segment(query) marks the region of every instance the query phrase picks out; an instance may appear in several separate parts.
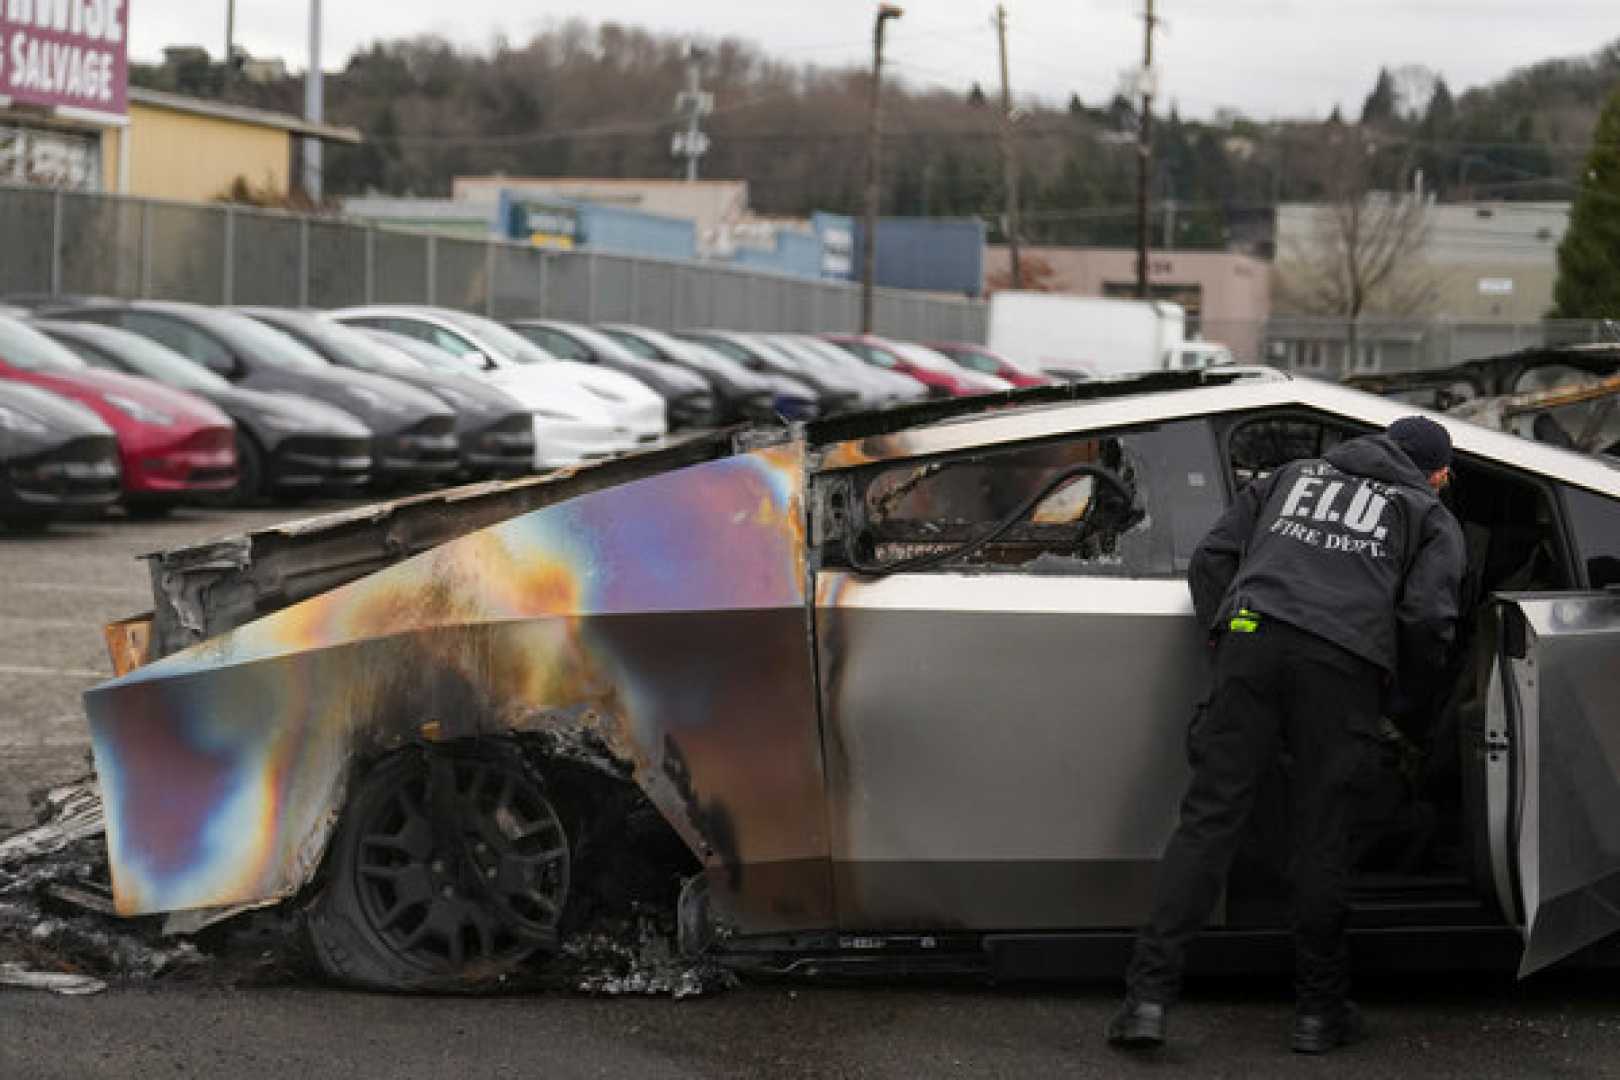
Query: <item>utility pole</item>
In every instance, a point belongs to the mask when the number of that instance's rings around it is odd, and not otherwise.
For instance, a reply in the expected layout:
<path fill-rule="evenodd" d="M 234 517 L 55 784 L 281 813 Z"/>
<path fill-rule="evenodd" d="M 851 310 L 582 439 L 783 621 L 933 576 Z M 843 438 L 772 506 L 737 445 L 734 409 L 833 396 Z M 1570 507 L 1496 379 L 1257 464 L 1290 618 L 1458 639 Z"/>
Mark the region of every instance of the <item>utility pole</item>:
<path fill-rule="evenodd" d="M 677 132 L 673 140 L 673 156 L 686 159 L 685 180 L 690 184 L 698 179 L 700 160 L 710 147 L 710 139 L 700 129 L 701 119 L 713 112 L 713 95 L 701 90 L 701 63 L 706 53 L 694 45 L 688 48 L 687 86 L 685 90 L 677 95 L 675 106 L 677 114 L 686 116 L 688 122 L 685 132 Z"/>
<path fill-rule="evenodd" d="M 861 332 L 869 334 L 873 331 L 875 303 L 874 290 L 880 184 L 882 62 L 886 21 L 902 17 L 902 8 L 883 2 L 877 10 L 874 27 L 874 56 L 867 142 L 867 169 L 865 199 L 861 319 Z"/>
<path fill-rule="evenodd" d="M 1006 38 L 1006 11 L 1004 5 L 998 4 L 995 21 L 998 36 L 1002 93 L 1002 127 L 1001 138 L 1006 194 L 1005 229 L 1009 248 L 1012 289 L 1023 289 L 1020 251 L 1020 227 L 1018 197 L 1018 174 L 1013 126 L 1014 122 Z"/>
<path fill-rule="evenodd" d="M 1154 0 L 1145 0 L 1144 27 L 1144 58 L 1140 79 L 1141 111 L 1138 144 L 1137 223 L 1137 296 L 1145 301 L 1150 296 L 1149 273 L 1149 190 L 1152 161 L 1151 147 L 1153 87 L 1153 37 L 1157 19 L 1154 13 Z"/>
<path fill-rule="evenodd" d="M 233 60 L 234 54 L 234 36 L 235 0 L 226 0 L 225 49 L 223 75 L 223 82 L 228 85 L 234 70 Z"/>
<path fill-rule="evenodd" d="M 306 75 L 306 119 L 312 123 L 322 123 L 324 118 L 324 100 L 321 61 L 321 0 L 310 0 L 309 45 L 308 69 Z M 321 144 L 318 138 L 310 136 L 305 139 L 303 156 L 304 190 L 311 202 L 318 205 L 322 197 L 322 165 Z"/>

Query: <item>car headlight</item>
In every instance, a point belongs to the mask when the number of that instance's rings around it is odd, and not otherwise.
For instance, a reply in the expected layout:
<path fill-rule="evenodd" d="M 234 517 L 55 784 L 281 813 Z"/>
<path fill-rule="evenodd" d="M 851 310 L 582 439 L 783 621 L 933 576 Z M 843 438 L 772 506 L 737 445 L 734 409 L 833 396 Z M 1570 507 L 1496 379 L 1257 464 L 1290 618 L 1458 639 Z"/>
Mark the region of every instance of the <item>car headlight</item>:
<path fill-rule="evenodd" d="M 38 436 L 46 434 L 49 430 L 46 424 L 27 414 L 10 408 L 0 407 L 0 429 L 21 435 Z"/>
<path fill-rule="evenodd" d="M 261 413 L 259 418 L 263 426 L 276 431 L 289 433 L 303 430 L 308 426 L 306 421 L 300 417 L 293 414 L 282 414 L 270 412 Z"/>
<path fill-rule="evenodd" d="M 138 401 L 119 394 L 103 393 L 103 397 L 106 402 L 132 419 L 140 423 L 167 427 L 174 423 L 173 417 L 157 409 L 145 405 Z"/>

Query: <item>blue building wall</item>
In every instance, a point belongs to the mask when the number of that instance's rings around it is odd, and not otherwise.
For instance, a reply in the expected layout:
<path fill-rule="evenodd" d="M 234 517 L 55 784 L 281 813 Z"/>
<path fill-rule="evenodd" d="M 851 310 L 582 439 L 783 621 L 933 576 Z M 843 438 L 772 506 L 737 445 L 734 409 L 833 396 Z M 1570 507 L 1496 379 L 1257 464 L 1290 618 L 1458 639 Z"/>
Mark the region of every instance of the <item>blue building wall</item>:
<path fill-rule="evenodd" d="M 887 217 L 877 220 L 878 241 L 874 277 L 877 286 L 977 296 L 982 291 L 986 227 L 980 219 L 915 218 Z M 864 253 L 864 230 L 858 221 L 855 230 L 855 278 L 859 277 Z"/>
<path fill-rule="evenodd" d="M 816 235 L 786 230 L 776 232 L 774 249 L 768 251 L 755 248 L 740 247 L 735 250 L 732 261 L 736 266 L 771 271 L 778 273 L 817 279 L 822 276 L 822 240 Z"/>
<path fill-rule="evenodd" d="M 557 198 L 535 199 L 505 189 L 500 191 L 497 231 L 508 238 L 527 243 L 538 230 L 549 235 L 571 232 L 572 246 L 577 250 L 673 259 L 696 259 L 697 237 L 695 222 L 619 207 Z M 526 234 L 522 227 L 526 217 L 531 228 Z"/>

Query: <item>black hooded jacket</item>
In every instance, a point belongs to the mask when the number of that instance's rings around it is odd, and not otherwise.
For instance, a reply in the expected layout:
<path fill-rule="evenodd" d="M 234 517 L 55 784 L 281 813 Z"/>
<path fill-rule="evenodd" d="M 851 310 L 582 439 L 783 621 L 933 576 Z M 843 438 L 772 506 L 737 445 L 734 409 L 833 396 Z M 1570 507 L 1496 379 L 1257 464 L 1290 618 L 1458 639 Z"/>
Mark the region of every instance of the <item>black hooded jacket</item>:
<path fill-rule="evenodd" d="M 1249 609 L 1324 638 L 1392 673 L 1403 670 L 1416 674 L 1442 666 L 1455 631 L 1465 552 L 1460 526 L 1427 485 L 1424 475 L 1387 435 L 1371 435 L 1344 442 L 1319 459 L 1296 461 L 1244 489 L 1199 546 L 1189 568 L 1189 581 L 1199 622 L 1213 632 L 1227 626 L 1236 609 Z"/>

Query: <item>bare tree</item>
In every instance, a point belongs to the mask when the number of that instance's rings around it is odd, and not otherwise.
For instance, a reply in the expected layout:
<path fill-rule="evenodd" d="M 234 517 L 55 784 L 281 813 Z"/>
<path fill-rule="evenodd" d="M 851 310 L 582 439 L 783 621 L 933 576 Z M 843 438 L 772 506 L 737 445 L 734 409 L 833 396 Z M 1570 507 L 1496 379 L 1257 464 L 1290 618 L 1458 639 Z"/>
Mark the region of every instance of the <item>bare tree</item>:
<path fill-rule="evenodd" d="M 1322 141 L 1311 153 L 1322 201 L 1295 211 L 1279 223 L 1276 291 L 1280 307 L 1297 313 L 1343 317 L 1347 327 L 1346 374 L 1353 370 L 1359 351 L 1359 320 L 1366 314 L 1412 316 L 1430 309 L 1436 297 L 1437 282 L 1421 255 L 1429 236 L 1427 195 L 1405 185 L 1406 163 L 1385 160 L 1360 128 L 1327 125 Z"/>

